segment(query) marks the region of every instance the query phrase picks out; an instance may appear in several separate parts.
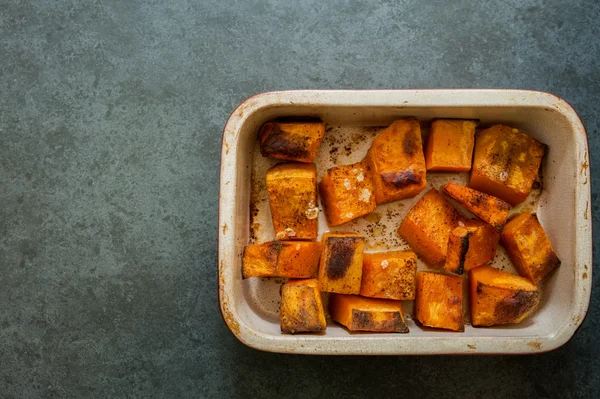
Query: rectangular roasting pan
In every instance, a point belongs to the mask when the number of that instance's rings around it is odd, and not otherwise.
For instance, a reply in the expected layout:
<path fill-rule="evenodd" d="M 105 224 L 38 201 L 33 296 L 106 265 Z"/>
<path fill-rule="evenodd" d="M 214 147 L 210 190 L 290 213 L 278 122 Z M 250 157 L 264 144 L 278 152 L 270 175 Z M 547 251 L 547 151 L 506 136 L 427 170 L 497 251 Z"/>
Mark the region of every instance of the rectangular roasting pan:
<path fill-rule="evenodd" d="M 232 113 L 224 129 L 222 146 L 219 208 L 218 285 L 220 309 L 227 326 L 242 343 L 260 350 L 285 353 L 343 355 L 487 354 L 539 353 L 558 348 L 571 338 L 584 319 L 590 300 L 592 275 L 592 229 L 589 162 L 587 136 L 582 122 L 572 107 L 562 99 L 548 93 L 519 90 L 432 90 L 312 90 L 269 92 L 250 97 Z M 549 146 L 541 168 L 542 188 L 533 190 L 528 199 L 512 212 L 524 210 L 536 212 L 562 262 L 561 266 L 543 281 L 541 305 L 535 313 L 520 324 L 476 329 L 468 323 L 468 311 L 465 306 L 466 325 L 464 334 L 424 328 L 412 321 L 412 302 L 404 302 L 410 334 L 351 333 L 330 320 L 325 334 L 286 335 L 280 332 L 278 312 L 280 287 L 284 279 L 241 279 L 242 252 L 246 244 L 274 240 L 265 183 L 265 171 L 277 161 L 261 158 L 256 138 L 262 124 L 276 117 L 318 117 L 326 123 L 326 135 L 316 161 L 319 180 L 329 166 L 356 162 L 363 158 L 374 136 L 396 119 L 413 115 L 421 120 L 425 138 L 432 118 L 453 118 L 480 119 L 480 128 L 500 123 L 516 127 Z M 379 206 L 374 217 L 367 216 L 335 228 L 328 228 L 322 211 L 319 217 L 319 234 L 330 230 L 359 232 L 367 235 L 367 252 L 407 248 L 395 232 L 405 214 L 427 189 L 416 197 Z M 439 188 L 451 180 L 465 185 L 468 173 L 428 173 L 428 186 Z M 515 271 L 502 248 L 492 265 L 510 272 Z M 419 259 L 419 269 L 427 268 Z"/>

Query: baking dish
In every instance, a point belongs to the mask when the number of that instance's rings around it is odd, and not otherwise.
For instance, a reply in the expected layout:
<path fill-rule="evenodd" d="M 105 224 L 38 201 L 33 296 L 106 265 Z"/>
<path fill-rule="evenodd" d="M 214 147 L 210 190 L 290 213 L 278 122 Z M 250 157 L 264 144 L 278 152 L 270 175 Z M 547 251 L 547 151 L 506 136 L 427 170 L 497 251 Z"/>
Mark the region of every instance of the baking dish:
<path fill-rule="evenodd" d="M 243 102 L 231 115 L 224 129 L 222 146 L 219 208 L 218 285 L 220 308 L 226 324 L 241 342 L 256 349 L 282 353 L 367 355 L 438 354 L 510 354 L 545 352 L 561 346 L 571 338 L 585 317 L 590 300 L 592 275 L 592 233 L 589 165 L 587 137 L 583 124 L 571 106 L 563 100 L 548 93 L 518 90 L 434 90 L 313 90 L 270 92 L 254 96 Z M 545 280 L 541 307 L 528 319 L 518 325 L 481 328 L 466 325 L 464 334 L 424 328 L 409 320 L 410 334 L 351 333 L 330 321 L 324 335 L 281 335 L 277 313 L 281 279 L 241 279 L 241 257 L 245 244 L 274 239 L 269 228 L 269 215 L 263 187 L 264 171 L 274 161 L 257 158 L 256 139 L 261 124 L 276 117 L 319 117 L 327 124 L 327 135 L 316 162 L 320 170 L 334 163 L 350 163 L 363 157 L 373 132 L 401 117 L 412 116 L 422 120 L 425 127 L 432 118 L 454 118 L 479 119 L 482 127 L 501 122 L 516 127 L 549 146 L 542 165 L 543 185 L 520 209 L 536 212 L 562 262 L 561 266 Z M 329 230 L 363 231 L 380 225 L 370 246 L 374 250 L 392 248 L 403 245 L 395 235 L 395 230 L 408 210 L 418 197 L 389 204 L 387 209 L 378 209 L 380 220 L 365 218 L 334 229 L 328 228 L 321 214 L 319 233 Z M 449 180 L 466 183 L 467 174 L 428 174 L 428 185 L 438 188 Z M 494 265 L 513 271 L 504 251 L 500 251 Z M 406 303 L 405 311 L 410 315 L 410 303 Z"/>

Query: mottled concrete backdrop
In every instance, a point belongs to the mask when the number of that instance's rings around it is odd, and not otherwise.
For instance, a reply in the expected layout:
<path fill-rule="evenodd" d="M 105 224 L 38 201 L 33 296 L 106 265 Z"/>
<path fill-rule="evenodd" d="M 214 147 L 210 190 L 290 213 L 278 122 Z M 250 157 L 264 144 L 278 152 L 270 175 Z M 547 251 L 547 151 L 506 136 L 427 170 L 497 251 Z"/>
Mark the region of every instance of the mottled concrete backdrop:
<path fill-rule="evenodd" d="M 241 346 L 223 324 L 217 306 L 216 258 L 218 171 L 222 127 L 235 106 L 249 96 L 266 90 L 308 88 L 371 88 L 502 87 L 547 90 L 566 99 L 578 110 L 589 131 L 593 167 L 600 167 L 599 103 L 600 93 L 600 2 L 590 1 L 353 1 L 244 1 L 49 1 L 0 0 L 0 397 L 363 397 L 600 397 L 600 294 L 596 288 L 600 273 L 594 272 L 595 289 L 589 316 L 572 342 L 552 353 L 528 357 L 476 357 L 334 358 L 290 356 L 261 353 Z M 594 228 L 598 231 L 598 173 L 594 174 Z"/>

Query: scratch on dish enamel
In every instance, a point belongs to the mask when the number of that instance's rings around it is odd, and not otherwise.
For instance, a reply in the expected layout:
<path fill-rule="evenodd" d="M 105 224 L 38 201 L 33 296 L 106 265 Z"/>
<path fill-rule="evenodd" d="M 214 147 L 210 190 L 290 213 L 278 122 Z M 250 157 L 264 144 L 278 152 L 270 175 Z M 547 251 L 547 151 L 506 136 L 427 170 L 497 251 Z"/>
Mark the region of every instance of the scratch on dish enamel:
<path fill-rule="evenodd" d="M 330 91 L 308 90 L 266 93 L 253 96 L 238 107 L 226 124 L 222 150 L 219 207 L 219 225 L 223 234 L 219 236 L 219 298 L 224 320 L 235 335 L 248 345 L 262 350 L 287 353 L 364 355 L 441 354 L 503 354 L 534 353 L 555 349 L 569 340 L 581 323 L 588 309 L 592 282 L 591 229 L 589 167 L 585 129 L 574 111 L 557 97 L 541 92 L 510 90 L 422 90 Z M 480 119 L 480 129 L 501 122 L 528 133 L 549 147 L 541 171 L 543 178 L 535 183 L 530 195 L 522 204 L 513 208 L 510 217 L 524 211 L 535 212 L 563 264 L 544 281 L 543 304 L 527 321 L 509 328 L 474 328 L 469 323 L 468 301 L 464 301 L 465 332 L 456 334 L 422 327 L 412 319 L 412 301 L 403 302 L 409 333 L 404 335 L 367 333 L 352 334 L 329 319 L 325 334 L 282 335 L 279 324 L 279 291 L 284 279 L 241 278 L 241 257 L 244 245 L 275 240 L 265 181 L 266 170 L 278 161 L 261 157 L 256 139 L 260 128 L 267 120 L 294 115 L 320 117 L 325 125 L 325 137 L 316 159 L 318 182 L 329 167 L 356 163 L 363 159 L 374 137 L 398 118 L 415 117 L 420 120 L 423 139 L 426 143 L 431 118 L 449 118 Z M 330 231 L 355 232 L 366 235 L 365 250 L 371 252 L 408 249 L 407 244 L 395 233 L 404 216 L 430 187 L 440 188 L 449 181 L 466 185 L 469 173 L 427 173 L 427 189 L 415 197 L 378 206 L 376 211 L 337 227 L 328 227 L 321 202 L 315 203 L 320 234 Z M 516 273 L 505 251 L 500 245 L 492 264 L 499 269 Z M 419 258 L 417 264 L 418 270 L 429 270 Z M 474 217 L 467 210 L 458 208 L 466 217 Z M 327 307 L 328 296 L 323 294 L 323 305 Z"/>

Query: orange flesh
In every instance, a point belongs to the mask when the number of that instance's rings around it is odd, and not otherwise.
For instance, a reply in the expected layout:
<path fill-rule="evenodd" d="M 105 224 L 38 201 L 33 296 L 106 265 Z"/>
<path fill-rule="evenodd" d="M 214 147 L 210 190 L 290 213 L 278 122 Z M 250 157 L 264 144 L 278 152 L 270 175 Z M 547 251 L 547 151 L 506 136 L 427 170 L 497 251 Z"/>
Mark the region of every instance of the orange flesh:
<path fill-rule="evenodd" d="M 445 260 L 448 246 L 448 242 L 451 231 L 457 226 L 458 222 L 464 219 L 441 194 L 434 189 L 431 189 L 417 202 L 405 217 L 398 231 L 398 233 L 425 262 L 432 266 L 437 266 Z"/>
<path fill-rule="evenodd" d="M 336 226 L 370 213 L 376 209 L 376 205 L 373 185 L 371 176 L 363 162 L 359 162 L 351 165 L 345 165 L 336 167 L 329 169 L 323 177 L 319 186 L 322 202 L 324 206 L 328 221 L 330 226 Z"/>
<path fill-rule="evenodd" d="M 379 204 L 414 196 L 421 192 L 426 186 L 426 168 L 422 145 L 422 140 L 419 122 L 415 119 L 402 119 L 395 122 L 376 137 L 367 154 L 365 159 L 372 174 L 376 203 Z"/>
<path fill-rule="evenodd" d="M 430 131 L 425 151 L 425 160 L 428 171 L 465 172 L 471 170 L 471 165 L 474 143 L 474 137 L 477 121 L 467 120 L 439 119 L 432 122 Z"/>
<path fill-rule="evenodd" d="M 416 255 L 411 251 L 393 251 L 389 252 L 370 254 L 365 254 L 363 260 L 362 280 L 361 285 L 360 295 L 368 297 L 401 300 L 413 300 L 415 295 L 416 274 L 417 262 Z"/>
<path fill-rule="evenodd" d="M 418 321 L 425 326 L 439 328 L 447 329 L 455 331 L 464 331 L 464 324 L 462 310 L 463 281 L 461 277 L 449 276 L 437 273 L 427 272 L 417 272 L 417 293 L 415 303 L 415 315 Z"/>

